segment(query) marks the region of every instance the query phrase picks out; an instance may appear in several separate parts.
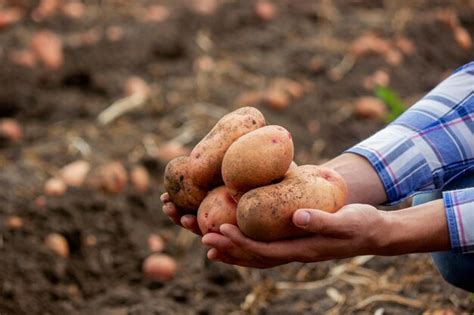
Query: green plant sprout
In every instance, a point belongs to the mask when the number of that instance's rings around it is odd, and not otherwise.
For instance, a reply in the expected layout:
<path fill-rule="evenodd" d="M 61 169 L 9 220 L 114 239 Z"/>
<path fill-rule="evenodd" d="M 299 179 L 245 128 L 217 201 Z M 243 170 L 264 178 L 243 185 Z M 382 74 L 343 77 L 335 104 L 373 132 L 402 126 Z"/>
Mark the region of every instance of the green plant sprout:
<path fill-rule="evenodd" d="M 388 87 L 381 86 L 376 87 L 374 92 L 377 97 L 384 102 L 387 107 L 389 111 L 385 118 L 386 122 L 388 123 L 394 120 L 403 113 L 406 109 L 405 105 L 399 96 L 397 92 L 392 89 Z"/>

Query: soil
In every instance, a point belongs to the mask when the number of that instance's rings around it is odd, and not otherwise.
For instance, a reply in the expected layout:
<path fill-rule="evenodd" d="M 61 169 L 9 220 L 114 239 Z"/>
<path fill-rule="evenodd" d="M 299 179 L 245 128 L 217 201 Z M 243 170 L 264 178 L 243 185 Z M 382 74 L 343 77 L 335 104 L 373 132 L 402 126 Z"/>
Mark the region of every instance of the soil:
<path fill-rule="evenodd" d="M 166 162 L 150 153 L 149 143 L 161 144 L 171 139 L 180 139 L 189 149 L 204 136 L 219 117 L 237 107 L 237 101 L 244 92 L 265 90 L 275 78 L 287 78 L 302 83 L 304 95 L 293 99 L 287 108 L 278 110 L 256 102 L 271 124 L 279 124 L 291 131 L 295 142 L 297 163 L 321 163 L 382 128 L 385 121 L 356 118 L 353 102 L 359 96 L 373 95 L 373 91 L 363 87 L 364 78 L 380 69 L 390 75 L 389 85 L 409 106 L 457 67 L 472 59 L 472 50 L 458 47 L 449 26 L 438 18 L 440 12 L 454 12 L 465 29 L 474 36 L 474 8 L 471 1 L 418 1 L 406 2 L 369 0 L 347 1 L 273 1 L 278 13 L 272 21 L 264 22 L 255 15 L 254 1 L 220 0 L 215 12 L 205 16 L 191 7 L 188 1 L 84 1 L 87 10 L 81 19 L 72 19 L 59 11 L 43 21 L 35 21 L 31 16 L 39 1 L 16 0 L 11 2 L 26 10 L 25 18 L 0 30 L 0 117 L 14 118 L 23 126 L 24 136 L 21 142 L 1 144 L 0 153 L 0 314 L 347 314 L 351 313 L 416 314 L 435 311 L 457 314 L 474 312 L 474 303 L 469 294 L 446 284 L 432 265 L 428 254 L 335 261 L 312 264 L 292 264 L 267 270 L 253 270 L 209 262 L 198 238 L 174 226 L 161 211 L 162 174 Z M 43 197 L 43 183 L 63 166 L 78 159 L 85 159 L 95 166 L 115 160 L 121 161 L 129 169 L 135 165 L 144 165 L 151 174 L 152 188 L 147 194 L 139 194 L 130 185 L 122 194 L 112 195 L 87 187 L 72 188 L 62 197 Z M 347 55 L 352 41 L 369 31 L 389 40 L 401 35 L 412 41 L 416 49 L 413 54 L 403 55 L 400 64 L 392 65 L 378 54 L 360 58 L 338 79 L 330 75 Z M 12 51 L 27 48 L 32 33 L 43 28 L 55 32 L 63 40 L 65 62 L 59 70 L 52 70 L 40 65 L 29 67 L 16 64 L 10 58 Z M 122 86 L 130 76 L 139 76 L 151 85 L 152 92 L 145 105 L 104 126 L 97 122 L 98 114 L 123 95 Z M 141 270 L 142 262 L 150 253 L 146 243 L 149 233 L 157 233 L 166 240 L 164 252 L 177 259 L 179 270 L 172 282 L 155 282 L 144 278 Z M 59 258 L 45 247 L 44 239 L 52 231 L 65 235 L 70 249 L 69 257 Z M 160 22 L 146 21 L 147 7 L 159 4 L 169 9 L 169 15 Z M 21 229 L 10 229 L 5 222 L 12 214 L 24 220 Z M 294 282 L 322 281 L 315 288 L 295 289 Z M 111 27 L 121 27 L 123 38 L 110 40 Z M 316 56 L 321 62 L 320 69 L 310 68 L 309 63 Z M 389 299 L 394 295 L 409 298 L 409 302 Z M 381 299 L 366 303 L 366 299 L 378 295 Z M 92 235 L 97 239 L 96 244 L 87 241 Z M 283 281 L 291 282 L 290 288 L 283 288 Z M 81 149 L 78 141 L 91 150 Z M 214 1 L 193 1 L 206 4 Z"/>

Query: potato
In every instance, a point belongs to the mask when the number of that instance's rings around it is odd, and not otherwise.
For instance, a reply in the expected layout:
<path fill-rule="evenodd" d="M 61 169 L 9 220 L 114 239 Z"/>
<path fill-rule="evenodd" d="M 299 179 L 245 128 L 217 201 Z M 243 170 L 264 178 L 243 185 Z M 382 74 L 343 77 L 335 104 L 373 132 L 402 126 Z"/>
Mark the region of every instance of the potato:
<path fill-rule="evenodd" d="M 210 232 L 219 233 L 219 228 L 221 224 L 228 223 L 236 225 L 237 222 L 236 217 L 236 211 L 237 205 L 233 198 L 229 195 L 225 186 L 221 186 L 211 191 L 202 202 L 198 211 L 197 218 L 199 227 L 203 235 Z"/>
<path fill-rule="evenodd" d="M 296 227 L 292 222 L 292 215 L 297 209 L 304 208 L 318 209 L 330 212 L 335 212 L 345 204 L 347 193 L 346 185 L 342 177 L 333 170 L 313 165 L 304 165 L 290 171 L 280 183 L 254 189 L 244 194 L 239 201 L 237 209 L 237 223 L 242 232 L 250 238 L 260 241 L 269 241 L 300 236 L 307 233 Z"/>
<path fill-rule="evenodd" d="M 174 204 L 179 208 L 188 213 L 195 213 L 199 207 L 201 201 L 205 198 L 207 191 L 194 184 L 189 173 L 189 157 L 178 157 L 168 163 L 165 170 L 164 181 L 164 186 Z"/>
<path fill-rule="evenodd" d="M 209 133 L 195 146 L 190 155 L 190 162 L 189 169 L 194 183 L 202 187 L 215 187 L 222 184 L 221 171 L 222 161 L 225 153 L 232 143 L 240 137 L 245 134 L 261 127 L 265 126 L 265 120 L 263 116 L 257 109 L 250 107 L 243 107 L 222 117 Z"/>
<path fill-rule="evenodd" d="M 283 178 L 293 160 L 294 150 L 291 134 L 283 127 L 273 125 L 260 128 L 246 134 L 241 137 L 231 145 L 225 154 L 222 164 L 222 176 L 225 184 L 228 189 L 230 194 L 237 200 L 246 192 L 254 188 L 270 184 L 280 180 Z"/>
<path fill-rule="evenodd" d="M 143 272 L 146 278 L 155 281 L 160 281 L 164 282 L 172 280 L 176 272 L 178 267 L 176 261 L 172 257 L 165 254 L 156 253 L 147 257 L 144 261 L 142 267 Z"/>

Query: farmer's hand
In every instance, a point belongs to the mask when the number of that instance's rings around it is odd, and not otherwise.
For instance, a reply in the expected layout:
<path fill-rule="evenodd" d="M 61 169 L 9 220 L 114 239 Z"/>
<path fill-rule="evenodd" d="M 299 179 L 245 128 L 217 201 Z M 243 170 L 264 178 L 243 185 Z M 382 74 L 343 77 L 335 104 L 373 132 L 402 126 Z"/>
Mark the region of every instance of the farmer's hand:
<path fill-rule="evenodd" d="M 222 235 L 215 233 L 206 234 L 202 239 L 202 243 L 212 248 L 208 252 L 208 259 L 242 266 L 260 268 L 267 268 L 292 262 L 315 262 L 367 254 L 378 254 L 386 237 L 387 227 L 386 212 L 381 211 L 369 205 L 353 204 L 344 207 L 334 214 L 312 209 L 299 209 L 293 216 L 293 224 L 313 234 L 309 236 L 296 239 L 268 242 L 258 242 L 245 237 L 236 226 L 228 224 L 222 225 L 220 229 Z"/>
<path fill-rule="evenodd" d="M 176 206 L 174 203 L 172 203 L 168 193 L 165 193 L 160 196 L 160 198 L 163 203 L 162 211 L 176 224 L 198 235 L 202 235 L 198 225 L 196 215 L 187 214 L 183 215 L 181 211 Z"/>
<path fill-rule="evenodd" d="M 366 160 L 358 155 L 345 153 L 322 165 L 335 170 L 345 179 L 347 185 L 349 194 L 348 199 L 348 203 L 364 203 L 375 204 L 383 202 L 386 198 L 383 187 L 377 174 Z M 176 224 L 191 231 L 196 234 L 201 235 L 196 216 L 188 214 L 184 214 L 172 203 L 168 193 L 161 194 L 161 200 L 163 203 L 163 212 Z"/>
<path fill-rule="evenodd" d="M 206 234 L 202 239 L 203 244 L 211 247 L 207 254 L 209 259 L 237 265 L 258 268 L 268 268 L 292 262 L 314 262 L 337 259 L 369 254 L 378 255 L 396 255 L 419 252 L 445 251 L 450 249 L 450 242 L 442 199 L 417 206 L 395 211 L 381 211 L 370 205 L 360 204 L 351 204 L 344 207 L 335 213 L 329 213 L 317 210 L 307 209 L 300 209 L 295 212 L 292 219 L 295 225 L 313 234 L 309 236 L 295 239 L 270 242 L 258 242 L 245 237 L 236 226 L 228 224 L 222 225 L 220 229 L 221 234 L 214 233 Z"/>

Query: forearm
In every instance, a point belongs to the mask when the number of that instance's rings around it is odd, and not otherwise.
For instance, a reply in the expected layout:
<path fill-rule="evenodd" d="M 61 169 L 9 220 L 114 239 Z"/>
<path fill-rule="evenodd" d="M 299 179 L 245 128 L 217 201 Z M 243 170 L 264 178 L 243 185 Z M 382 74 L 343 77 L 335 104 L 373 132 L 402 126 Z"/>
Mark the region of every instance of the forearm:
<path fill-rule="evenodd" d="M 347 204 L 358 203 L 377 205 L 386 201 L 386 194 L 382 183 L 377 173 L 369 162 L 364 158 L 358 155 L 349 153 L 345 153 L 323 164 L 323 166 L 333 169 L 339 173 L 344 179 L 348 188 L 348 197 Z"/>
<path fill-rule="evenodd" d="M 382 255 L 399 255 L 403 254 L 424 252 L 447 251 L 451 248 L 447 222 L 445 212 L 445 208 L 442 199 L 397 211 L 384 212 L 384 223 L 380 225 L 378 233 L 380 241 L 377 254 Z"/>

